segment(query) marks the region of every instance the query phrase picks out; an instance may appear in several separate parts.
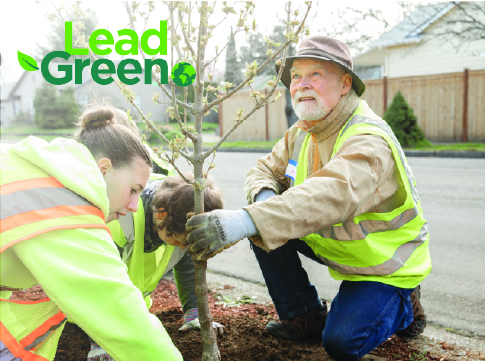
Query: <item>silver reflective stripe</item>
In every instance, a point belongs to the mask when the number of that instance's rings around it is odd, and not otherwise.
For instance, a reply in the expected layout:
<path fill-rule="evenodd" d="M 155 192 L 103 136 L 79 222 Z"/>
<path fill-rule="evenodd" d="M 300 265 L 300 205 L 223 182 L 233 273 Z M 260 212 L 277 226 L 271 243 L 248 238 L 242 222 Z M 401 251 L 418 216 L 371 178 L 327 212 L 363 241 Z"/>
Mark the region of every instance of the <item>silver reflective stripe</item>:
<path fill-rule="evenodd" d="M 46 339 L 51 333 L 52 332 L 56 330 L 60 327 L 67 321 L 67 317 L 65 317 L 62 321 L 57 324 L 52 326 L 42 335 L 38 337 L 29 345 L 23 348 L 28 351 L 36 347 Z"/>
<path fill-rule="evenodd" d="M 386 133 L 390 137 L 398 151 L 399 156 L 402 164 L 405 170 L 411 190 L 413 199 L 415 203 L 418 203 L 419 197 L 415 185 L 414 185 L 412 172 L 406 161 L 404 153 L 399 143 L 391 129 L 385 121 L 368 118 L 362 116 L 356 115 L 348 121 L 343 130 L 341 134 L 343 136 L 348 129 L 353 126 L 357 124 L 367 124 L 378 127 Z"/>
<path fill-rule="evenodd" d="M 426 222 L 422 227 L 422 228 L 417 237 L 413 240 L 403 244 L 399 247 L 397 249 L 392 257 L 383 263 L 375 266 L 363 267 L 358 267 L 343 265 L 319 255 L 318 256 L 327 266 L 342 274 L 378 275 L 390 275 L 394 273 L 404 266 L 404 263 L 410 258 L 414 251 L 426 241 L 428 232 L 428 226 Z"/>
<path fill-rule="evenodd" d="M 353 219 L 343 222 L 341 226 L 329 226 L 315 233 L 322 237 L 342 241 L 349 241 L 365 239 L 368 234 L 372 233 L 396 230 L 413 220 L 420 213 L 417 207 L 414 207 L 403 212 L 390 221 L 376 220 L 363 220 L 356 224 L 355 224 Z"/>
<path fill-rule="evenodd" d="M 15 215 L 27 212 L 46 209 L 54 207 L 67 205 L 72 206 L 81 206 L 92 205 L 91 203 L 74 192 L 66 188 L 48 187 L 46 188 L 34 188 L 18 191 L 0 196 L 0 204 L 2 205 L 0 219 L 4 219 Z"/>
<path fill-rule="evenodd" d="M 294 153 L 290 154 L 290 159 L 294 160 L 297 164 L 298 165 L 299 156 L 306 136 L 307 136 L 307 132 L 306 132 L 301 129 L 299 129 L 297 138 L 296 139 L 294 143 L 294 147 L 293 152 Z M 294 186 L 295 182 L 292 178 L 288 178 L 290 179 L 290 187 Z"/>

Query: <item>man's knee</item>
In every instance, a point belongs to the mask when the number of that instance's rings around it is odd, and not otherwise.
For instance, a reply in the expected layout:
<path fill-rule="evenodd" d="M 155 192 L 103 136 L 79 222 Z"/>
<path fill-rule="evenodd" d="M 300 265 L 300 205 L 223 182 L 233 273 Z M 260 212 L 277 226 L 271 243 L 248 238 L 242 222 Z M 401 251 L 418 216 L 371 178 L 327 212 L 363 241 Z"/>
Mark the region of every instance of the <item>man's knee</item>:
<path fill-rule="evenodd" d="M 324 330 L 322 342 L 323 347 L 330 357 L 337 361 L 354 361 L 358 359 L 356 351 L 360 349 L 356 347 L 356 340 L 350 333 L 346 332 L 327 332 Z"/>

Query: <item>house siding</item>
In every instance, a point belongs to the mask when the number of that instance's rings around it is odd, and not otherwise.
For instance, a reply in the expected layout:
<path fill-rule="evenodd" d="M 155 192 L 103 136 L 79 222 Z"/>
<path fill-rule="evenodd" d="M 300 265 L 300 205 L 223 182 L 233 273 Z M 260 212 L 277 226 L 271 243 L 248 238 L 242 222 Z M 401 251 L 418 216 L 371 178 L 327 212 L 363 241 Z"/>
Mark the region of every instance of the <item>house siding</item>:
<path fill-rule="evenodd" d="M 484 54 L 485 46 L 484 41 L 475 41 L 466 46 L 459 53 L 450 43 L 442 44 L 436 39 L 431 40 L 412 46 L 402 46 L 387 49 L 386 63 L 385 67 L 388 77 L 393 78 L 399 77 L 428 75 L 460 72 L 467 68 L 471 70 L 478 70 L 485 69 L 485 59 Z"/>

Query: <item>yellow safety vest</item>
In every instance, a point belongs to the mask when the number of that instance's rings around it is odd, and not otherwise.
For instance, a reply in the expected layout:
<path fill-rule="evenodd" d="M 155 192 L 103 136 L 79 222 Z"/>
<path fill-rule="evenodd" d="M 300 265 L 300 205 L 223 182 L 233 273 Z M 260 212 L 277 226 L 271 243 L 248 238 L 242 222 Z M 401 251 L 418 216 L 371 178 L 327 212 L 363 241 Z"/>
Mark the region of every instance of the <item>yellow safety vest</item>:
<path fill-rule="evenodd" d="M 145 214 L 142 199 L 139 197 L 137 212 L 133 213 L 134 239 L 135 237 L 132 253 L 127 262 L 128 272 L 129 277 L 133 284 L 143 293 L 148 309 L 151 305 L 151 300 L 150 295 L 156 287 L 164 273 L 174 250 L 175 246 L 167 244 L 161 246 L 153 252 L 147 253 L 144 252 Z M 107 223 L 111 232 L 113 240 L 122 248 L 127 244 L 127 239 L 118 220 Z M 165 179 L 164 175 L 151 174 L 151 180 Z"/>
<path fill-rule="evenodd" d="M 360 105 L 341 130 L 335 143 L 331 159 L 346 140 L 357 134 L 370 134 L 379 135 L 386 140 L 391 150 L 400 175 L 400 181 L 406 190 L 406 200 L 402 205 L 390 212 L 384 213 L 367 212 L 341 223 L 320 230 L 300 239 L 307 243 L 318 257 L 327 265 L 331 276 L 338 280 L 361 281 L 375 281 L 403 288 L 415 288 L 431 271 L 431 261 L 428 246 L 429 241 L 428 224 L 424 218 L 412 172 L 408 164 L 404 153 L 392 130 L 385 121 L 367 118 L 362 115 L 361 100 Z M 296 169 L 295 181 L 291 178 L 291 186 L 302 184 L 307 176 L 307 164 L 310 134 L 299 130 L 290 162 Z"/>
<path fill-rule="evenodd" d="M 62 229 L 85 228 L 105 228 L 108 232 L 102 211 L 77 194 L 68 189 L 53 177 L 33 164 L 20 157 L 9 154 L 1 154 L 0 200 L 3 206 L 0 223 L 0 253 L 20 242 L 50 231 Z M 37 301 L 15 301 L 7 299 L 0 299 L 0 354 L 2 359 L 42 361 L 54 359 L 58 342 L 67 318 L 50 298 Z M 18 290 L 2 284 L 1 291 L 13 291 Z"/>

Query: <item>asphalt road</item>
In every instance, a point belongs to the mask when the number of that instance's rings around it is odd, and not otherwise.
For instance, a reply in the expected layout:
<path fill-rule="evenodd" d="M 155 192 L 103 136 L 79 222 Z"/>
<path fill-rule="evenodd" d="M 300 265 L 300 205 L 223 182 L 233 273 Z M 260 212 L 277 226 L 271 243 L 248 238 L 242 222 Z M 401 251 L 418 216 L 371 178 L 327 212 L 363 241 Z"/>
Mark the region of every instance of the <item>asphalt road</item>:
<path fill-rule="evenodd" d="M 415 176 L 425 216 L 429 223 L 430 237 L 430 249 L 433 265 L 432 273 L 422 282 L 422 302 L 429 320 L 434 324 L 458 330 L 466 330 L 481 335 L 485 335 L 485 163 L 485 159 L 432 158 L 409 158 L 408 161 Z M 265 153 L 241 153 L 219 152 L 215 158 L 216 168 L 209 173 L 216 177 L 225 194 L 225 209 L 237 210 L 246 204 L 243 188 L 247 173 Z M 256 282 L 264 282 L 258 265 L 246 239 L 209 260 L 208 269 Z M 340 283 L 329 276 L 327 268 L 302 256 L 301 259 L 310 279 L 316 286 L 321 298 L 332 299 L 336 295 Z M 190 169 L 185 160 L 179 160 L 180 168 L 186 171 Z"/>

